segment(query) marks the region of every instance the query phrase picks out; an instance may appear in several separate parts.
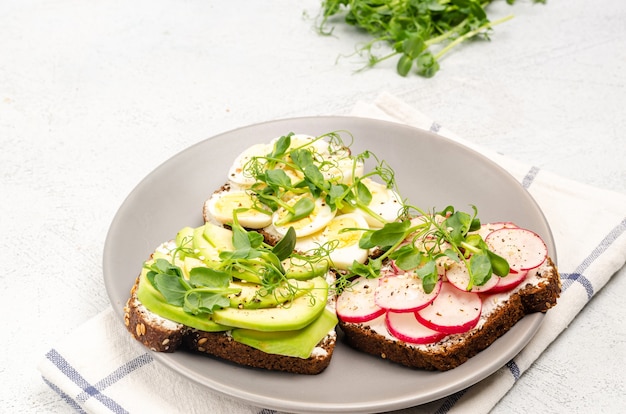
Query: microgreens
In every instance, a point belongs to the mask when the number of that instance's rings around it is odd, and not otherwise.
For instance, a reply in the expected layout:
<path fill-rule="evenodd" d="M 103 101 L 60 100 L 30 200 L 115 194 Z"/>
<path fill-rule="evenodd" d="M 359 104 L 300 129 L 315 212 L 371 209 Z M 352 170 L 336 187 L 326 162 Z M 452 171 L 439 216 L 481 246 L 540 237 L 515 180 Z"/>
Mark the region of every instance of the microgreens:
<path fill-rule="evenodd" d="M 408 210 L 412 208 L 417 210 L 420 215 L 414 220 L 406 218 L 401 221 L 386 224 L 380 229 L 366 231 L 360 241 L 360 247 L 368 249 L 378 248 L 382 251 L 380 255 L 366 264 L 354 263 L 350 269 L 353 274 L 368 277 L 375 277 L 379 276 L 383 260 L 392 259 L 397 267 L 405 271 L 414 271 L 421 278 L 425 292 L 431 292 L 438 280 L 437 259 L 445 257 L 456 262 L 463 262 L 471 278 L 466 289 L 470 290 L 475 285 L 484 285 L 493 274 L 503 277 L 509 273 L 509 266 L 507 261 L 490 250 L 480 235 L 474 232 L 480 228 L 480 221 L 477 217 L 477 208 L 473 206 L 473 214 L 455 210 L 451 205 L 439 212 L 427 213 L 415 207 L 405 206 L 405 216 L 408 217 Z"/>
<path fill-rule="evenodd" d="M 266 244 L 262 235 L 258 232 L 245 230 L 239 223 L 237 219 L 237 210 L 234 211 L 232 227 L 234 251 L 220 252 L 221 263 L 219 267 L 228 273 L 236 275 L 242 271 L 256 274 L 263 288 L 262 293 L 271 294 L 278 286 L 286 287 L 288 291 L 292 288 L 287 280 L 282 262 L 291 256 L 294 250 L 296 239 L 295 230 L 291 226 L 284 237 L 274 246 Z"/>
<path fill-rule="evenodd" d="M 284 225 L 297 221 L 310 215 L 315 209 L 315 199 L 322 199 L 334 210 L 347 207 L 360 209 L 384 224 L 383 218 L 371 211 L 368 206 L 372 199 L 372 195 L 363 180 L 375 176 L 379 177 L 387 187 L 392 187 L 395 181 L 393 172 L 384 161 L 379 161 L 369 150 L 357 155 L 350 155 L 348 148 L 343 142 L 337 131 L 319 136 L 299 146 L 291 147 L 293 133 L 282 136 L 275 143 L 271 152 L 265 156 L 253 157 L 244 167 L 244 171 L 256 179 L 256 183 L 251 187 L 250 192 L 258 202 L 275 211 L 281 208 L 287 213 L 275 224 Z M 351 162 L 352 179 L 349 184 L 341 181 L 342 177 L 324 173 L 337 169 L 339 162 Z M 359 176 L 356 172 L 358 167 L 371 157 L 377 164 L 369 173 Z M 314 144 L 324 138 L 328 138 L 328 155 L 320 153 Z"/>
<path fill-rule="evenodd" d="M 239 292 L 238 289 L 229 288 L 230 274 L 209 268 L 198 267 L 191 269 L 189 279 L 185 278 L 181 269 L 166 259 L 159 258 L 146 266 L 148 270 L 147 277 L 151 284 L 163 295 L 167 302 L 175 306 L 183 307 L 184 311 L 194 315 L 211 313 L 216 309 L 228 306 L 230 302 L 226 295 Z"/>
<path fill-rule="evenodd" d="M 160 257 L 144 265 L 148 271 L 146 277 L 154 288 L 160 292 L 169 304 L 183 308 L 185 312 L 195 315 L 210 314 L 219 309 L 230 306 L 229 295 L 239 293 L 241 289 L 232 286 L 233 276 L 246 272 L 255 276 L 261 286 L 256 295 L 263 296 L 272 294 L 280 287 L 282 297 L 295 297 L 299 288 L 288 281 L 282 262 L 295 256 L 294 251 L 296 238 L 294 229 L 290 227 L 284 237 L 274 246 L 268 245 L 260 233 L 253 231 L 246 231 L 237 220 L 237 209 L 233 216 L 232 232 L 233 250 L 219 252 L 220 262 L 209 267 L 203 266 L 192 267 L 187 277 L 177 263 L 177 258 L 194 257 L 193 249 L 188 247 L 192 242 L 192 238 L 184 238 L 179 246 L 172 249 L 168 259 Z M 321 260 L 319 255 L 297 255 L 299 265 L 313 267 L 315 262 Z"/>
<path fill-rule="evenodd" d="M 371 67 L 389 58 L 399 57 L 395 70 L 404 77 L 414 68 L 417 74 L 426 77 L 433 77 L 439 69 L 439 60 L 453 48 L 469 39 L 478 38 L 489 39 L 488 34 L 495 26 L 513 18 L 509 16 L 490 22 L 485 9 L 494 0 L 322 0 L 322 19 L 318 26 L 319 33 L 330 34 L 334 30 L 326 28 L 331 17 L 339 14 L 343 16 L 345 22 L 369 33 L 373 38 L 370 42 L 358 48 L 356 53 L 366 55 L 368 59 L 367 67 Z M 390 53 L 381 57 L 374 55 L 373 48 L 380 43 L 389 43 L 392 49 Z M 532 0 L 536 3 L 545 3 L 546 0 Z M 516 0 L 507 0 L 507 4 L 513 4 Z M 440 48 L 435 54 L 432 50 L 436 47 Z"/>

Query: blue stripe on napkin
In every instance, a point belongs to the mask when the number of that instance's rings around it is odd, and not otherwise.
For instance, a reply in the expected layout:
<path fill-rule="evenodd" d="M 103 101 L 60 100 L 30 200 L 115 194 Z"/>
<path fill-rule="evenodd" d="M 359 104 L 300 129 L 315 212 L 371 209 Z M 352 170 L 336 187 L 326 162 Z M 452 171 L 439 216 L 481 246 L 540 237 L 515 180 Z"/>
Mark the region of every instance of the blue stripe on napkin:
<path fill-rule="evenodd" d="M 565 291 L 575 282 L 581 283 L 585 288 L 587 292 L 588 300 L 596 293 L 590 281 L 584 276 L 583 272 L 599 257 L 607 250 L 616 239 L 626 232 L 626 218 L 618 225 L 617 225 L 583 261 L 574 271 L 575 272 L 567 274 L 562 274 L 563 283 L 562 290 Z"/>
<path fill-rule="evenodd" d="M 83 414 L 87 414 L 77 402 L 72 398 L 64 392 L 61 389 L 44 377 L 42 377 L 44 382 L 64 400 L 71 408 L 75 409 L 78 413 Z"/>
<path fill-rule="evenodd" d="M 460 400 L 462 396 L 466 393 L 467 389 L 464 389 L 453 394 L 445 398 L 443 404 L 433 414 L 444 414 L 448 413 L 451 408 Z"/>
<path fill-rule="evenodd" d="M 521 184 L 523 188 L 528 189 L 535 179 L 540 170 L 538 167 L 533 166 L 522 180 Z"/>
<path fill-rule="evenodd" d="M 114 384 L 137 369 L 153 361 L 151 355 L 145 353 L 125 363 L 110 374 L 93 385 L 88 381 L 61 355 L 53 348 L 46 354 L 46 358 L 52 362 L 60 371 L 84 391 L 76 396 L 76 401 L 72 400 L 74 406 L 78 403 L 83 403 L 93 397 L 109 409 L 114 413 L 125 414 L 128 412 L 115 401 L 106 395 L 102 393 L 106 388 Z M 71 398 L 67 396 L 66 400 Z"/>

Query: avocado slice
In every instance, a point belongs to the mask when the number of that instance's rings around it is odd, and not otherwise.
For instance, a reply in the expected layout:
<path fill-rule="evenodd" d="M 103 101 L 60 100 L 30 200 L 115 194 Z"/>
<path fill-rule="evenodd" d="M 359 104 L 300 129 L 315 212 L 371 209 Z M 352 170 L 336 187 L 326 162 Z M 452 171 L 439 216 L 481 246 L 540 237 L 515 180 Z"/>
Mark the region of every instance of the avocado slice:
<path fill-rule="evenodd" d="M 270 354 L 276 354 L 297 357 L 306 359 L 310 357 L 312 352 L 315 347 L 337 324 L 337 318 L 335 313 L 325 308 L 318 318 L 310 324 L 300 330 L 276 332 L 268 332 L 246 329 L 237 328 L 232 330 L 232 336 L 235 341 L 245 344 Z"/>
<path fill-rule="evenodd" d="M 193 240 L 192 245 L 195 255 L 209 265 L 220 263 L 219 253 L 223 251 L 230 251 L 234 250 L 232 242 L 232 232 L 228 229 L 221 227 L 211 223 L 207 223 L 204 225 L 193 229 Z"/>
<path fill-rule="evenodd" d="M 179 266 L 183 272 L 186 279 L 189 279 L 191 270 L 197 267 L 207 267 L 207 265 L 201 260 L 197 258 L 189 256 L 185 256 L 181 263 L 177 260 L 175 264 Z"/>
<path fill-rule="evenodd" d="M 230 286 L 240 289 L 239 293 L 228 295 L 232 308 L 241 309 L 254 309 L 276 307 L 277 305 L 301 296 L 311 291 L 314 285 L 312 281 L 287 280 L 281 286 L 276 288 L 273 292 L 269 293 L 264 291 L 261 285 L 252 283 L 242 282 L 231 282 Z"/>
<path fill-rule="evenodd" d="M 215 322 L 206 315 L 193 315 L 185 312 L 182 307 L 175 306 L 167 303 L 162 294 L 155 289 L 147 278 L 148 269 L 143 269 L 140 276 L 140 280 L 137 291 L 137 297 L 146 308 L 157 315 L 175 322 L 183 324 L 190 327 L 209 332 L 217 332 L 229 330 L 231 327 L 222 325 Z"/>
<path fill-rule="evenodd" d="M 233 237 L 233 232 L 229 229 L 225 228 L 209 222 L 207 222 L 203 227 L 202 225 L 204 239 L 209 242 L 212 246 L 220 252 L 223 251 L 230 251 L 234 250 L 232 239 Z"/>
<path fill-rule="evenodd" d="M 293 257 L 283 261 L 282 264 L 285 270 L 285 276 L 291 279 L 306 280 L 326 274 L 329 268 L 329 264 L 328 260 L 320 260 L 310 263 L 297 257 Z"/>
<path fill-rule="evenodd" d="M 194 229 L 191 227 L 183 227 L 177 234 L 175 238 L 175 242 L 177 247 L 184 249 L 179 252 L 179 256 L 184 259 L 189 250 L 193 248 L 193 239 Z"/>
<path fill-rule="evenodd" d="M 261 331 L 288 331 L 302 329 L 316 319 L 323 310 L 327 302 L 328 284 L 323 277 L 317 277 L 312 280 L 314 286 L 310 292 L 291 301 L 276 307 L 261 309 L 246 309 L 226 308 L 214 311 L 212 318 L 218 324 Z"/>

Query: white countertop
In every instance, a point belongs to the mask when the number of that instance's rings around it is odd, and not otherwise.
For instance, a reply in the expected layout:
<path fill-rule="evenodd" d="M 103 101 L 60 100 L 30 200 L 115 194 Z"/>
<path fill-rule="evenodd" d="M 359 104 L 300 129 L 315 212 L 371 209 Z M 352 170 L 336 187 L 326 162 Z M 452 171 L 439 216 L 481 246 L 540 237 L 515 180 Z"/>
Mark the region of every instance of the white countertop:
<path fill-rule="evenodd" d="M 362 62 L 356 57 L 337 59 L 339 54 L 349 55 L 365 37 L 340 24 L 331 38 L 316 34 L 313 20 L 319 9 L 319 1 L 206 1 L 140 0 L 130 1 L 25 0 L 0 2 L 0 258 L 2 262 L 1 310 L 5 326 L 2 343 L 0 406 L 8 412 L 73 412 L 42 380 L 35 366 L 55 342 L 108 306 L 101 265 L 104 240 L 114 213 L 131 190 L 146 174 L 175 153 L 205 138 L 230 129 L 272 119 L 311 115 L 348 114 L 358 99 L 370 101 L 383 91 L 392 93 L 466 139 L 525 162 L 595 186 L 626 193 L 626 115 L 626 3 L 618 0 L 572 1 L 548 0 L 548 5 L 534 5 L 528 0 L 509 6 L 502 0 L 489 8 L 494 17 L 512 13 L 517 17 L 495 29 L 490 42 L 476 42 L 459 47 L 441 61 L 441 71 L 432 79 L 396 76 L 394 61 L 356 74 Z M 623 364 L 626 359 L 626 326 L 623 322 L 626 271 L 623 267 L 527 372 L 492 412 L 496 413 L 619 412 L 626 404 Z"/>

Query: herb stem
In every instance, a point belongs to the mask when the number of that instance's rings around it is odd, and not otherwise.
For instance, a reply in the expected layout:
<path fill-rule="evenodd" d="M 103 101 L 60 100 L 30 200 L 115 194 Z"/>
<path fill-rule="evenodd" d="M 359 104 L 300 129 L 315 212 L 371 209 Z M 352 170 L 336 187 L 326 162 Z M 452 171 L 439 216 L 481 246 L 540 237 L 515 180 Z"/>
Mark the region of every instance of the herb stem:
<path fill-rule="evenodd" d="M 513 15 L 509 15 L 493 22 L 488 22 L 473 30 L 468 32 L 461 36 L 460 36 L 448 44 L 435 55 L 435 59 L 439 59 L 447 53 L 453 48 L 459 44 L 485 30 L 497 25 L 505 22 L 513 18 Z"/>

